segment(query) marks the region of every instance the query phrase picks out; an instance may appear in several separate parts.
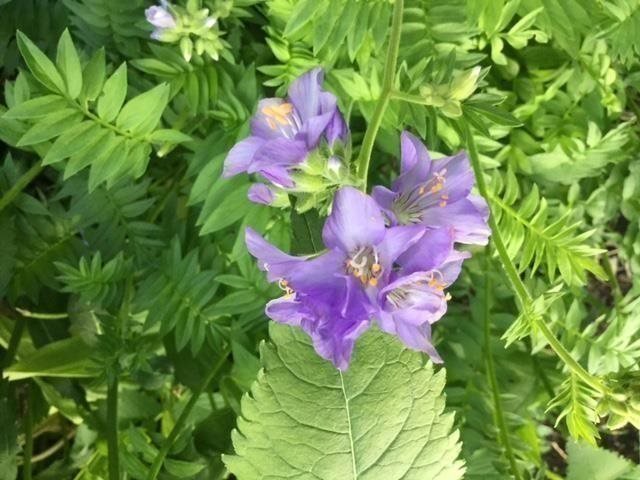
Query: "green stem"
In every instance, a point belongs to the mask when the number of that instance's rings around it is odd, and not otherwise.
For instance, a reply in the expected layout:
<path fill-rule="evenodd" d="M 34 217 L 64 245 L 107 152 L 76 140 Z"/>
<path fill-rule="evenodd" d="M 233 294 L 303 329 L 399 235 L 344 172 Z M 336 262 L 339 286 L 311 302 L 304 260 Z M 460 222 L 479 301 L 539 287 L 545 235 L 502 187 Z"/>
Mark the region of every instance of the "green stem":
<path fill-rule="evenodd" d="M 489 274 L 485 274 L 484 315 L 484 340 L 485 360 L 488 380 L 491 388 L 494 407 L 494 418 L 498 430 L 500 441 L 505 451 L 506 456 L 509 462 L 511 472 L 516 480 L 521 480 L 522 478 L 518 469 L 514 453 L 510 441 L 506 422 L 504 416 L 500 395 L 491 346 L 490 321 L 490 294 L 492 291 L 492 282 Z M 488 262 L 485 255 L 485 271 L 488 272 Z"/>
<path fill-rule="evenodd" d="M 404 101 L 408 103 L 418 104 L 424 106 L 428 105 L 425 100 L 425 99 L 419 96 L 406 93 L 393 90 L 390 94 L 390 98 L 392 99 Z"/>
<path fill-rule="evenodd" d="M 0 199 L 0 212 L 14 201 L 17 196 L 30 184 L 33 179 L 39 175 L 44 168 L 40 160 L 38 161 L 25 173 L 19 178 L 16 182 Z"/>
<path fill-rule="evenodd" d="M 163 464 L 164 460 L 184 426 L 190 415 L 199 397 L 208 386 L 225 362 L 230 350 L 225 350 L 202 383 L 193 391 L 191 397 L 185 406 L 173 427 L 169 435 L 165 441 L 154 459 L 148 474 L 147 480 L 155 480 L 159 473 Z"/>
<path fill-rule="evenodd" d="M 34 385 L 30 384 L 28 387 L 28 392 L 27 409 L 25 423 L 25 442 L 23 460 L 23 480 L 32 480 L 32 467 L 33 445 L 33 406 L 34 402 L 33 397 L 34 396 L 33 391 Z"/>
<path fill-rule="evenodd" d="M 119 382 L 116 374 L 108 384 L 107 399 L 107 433 L 108 455 L 108 462 L 109 480 L 120 480 L 119 453 L 118 430 L 118 386 Z"/>
<path fill-rule="evenodd" d="M 362 181 L 363 189 L 366 190 L 367 179 L 369 166 L 375 140 L 389 102 L 394 85 L 401 33 L 402 21 L 404 5 L 404 0 L 395 0 L 389 44 L 385 61 L 382 87 L 380 96 L 377 101 L 375 109 L 364 136 L 360 153 L 358 159 L 357 174 Z"/>
<path fill-rule="evenodd" d="M 508 280 L 519 302 L 522 312 L 528 312 L 532 302 L 532 298 L 518 273 L 514 264 L 509 256 L 496 221 L 493 215 L 489 192 L 484 178 L 476 145 L 467 122 L 461 122 L 477 184 L 480 193 L 488 203 L 490 212 L 489 222 L 492 232 L 492 242 L 497 252 Z M 558 339 L 554 335 L 545 322 L 534 316 L 529 318 L 544 336 L 550 346 L 571 371 L 585 383 L 603 394 L 608 391 L 599 379 L 588 372 L 575 360 Z"/>
<path fill-rule="evenodd" d="M 19 345 L 21 339 L 26 325 L 26 320 L 22 316 L 16 317 L 15 325 L 10 338 L 8 346 L 1 363 L 2 367 L 5 368 L 9 366 L 13 361 L 16 355 Z"/>

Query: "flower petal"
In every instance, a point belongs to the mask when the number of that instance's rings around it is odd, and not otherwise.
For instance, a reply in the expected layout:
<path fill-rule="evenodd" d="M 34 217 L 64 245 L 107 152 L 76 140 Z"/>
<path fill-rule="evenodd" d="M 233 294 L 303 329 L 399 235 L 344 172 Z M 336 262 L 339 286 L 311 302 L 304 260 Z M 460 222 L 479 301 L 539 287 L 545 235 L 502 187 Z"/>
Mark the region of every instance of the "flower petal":
<path fill-rule="evenodd" d="M 300 327 L 303 321 L 310 318 L 311 314 L 304 303 L 296 300 L 293 295 L 272 300 L 267 303 L 265 310 L 266 315 L 273 320 L 279 323 Z"/>
<path fill-rule="evenodd" d="M 333 111 L 324 114 L 311 117 L 305 122 L 303 126 L 307 146 L 310 150 L 316 148 L 321 138 L 328 126 L 334 115 Z"/>
<path fill-rule="evenodd" d="M 420 139 L 405 130 L 401 135 L 401 174 L 393 184 L 394 191 L 402 191 L 409 190 L 428 180 L 431 169 L 431 158 L 426 148 Z"/>
<path fill-rule="evenodd" d="M 229 152 L 225 160 L 224 164 L 223 177 L 229 177 L 247 171 L 252 161 L 257 150 L 265 143 L 264 139 L 255 136 L 251 136 L 237 143 Z"/>
<path fill-rule="evenodd" d="M 452 252 L 454 241 L 453 231 L 449 228 L 444 227 L 425 231 L 421 238 L 412 245 L 398 258 L 397 263 L 401 265 L 403 274 L 410 274 L 416 272 L 425 272 L 437 269 L 442 265 Z"/>
<path fill-rule="evenodd" d="M 258 260 L 258 267 L 262 270 L 267 272 L 267 278 L 270 282 L 274 282 L 284 278 L 288 278 L 288 274 L 297 266 L 305 261 L 307 257 L 299 257 L 288 255 L 273 245 L 268 242 L 254 230 L 250 228 L 246 228 L 245 233 L 245 239 L 248 251 Z"/>
<path fill-rule="evenodd" d="M 303 123 L 312 117 L 318 115 L 320 107 L 320 95 L 322 91 L 322 85 L 324 77 L 324 73 L 322 69 L 318 67 L 307 72 L 295 80 L 290 86 L 288 91 L 288 95 L 296 110 L 302 119 Z"/>
<path fill-rule="evenodd" d="M 267 185 L 260 183 L 255 183 L 249 188 L 248 195 L 249 200 L 256 203 L 267 205 L 271 205 L 276 197 L 273 192 Z"/>
<path fill-rule="evenodd" d="M 332 211 L 323 228 L 323 241 L 328 248 L 341 250 L 348 254 L 359 247 L 377 245 L 385 236 L 385 225 L 382 212 L 373 199 L 360 191 L 352 187 L 342 187 L 335 195 Z"/>
<path fill-rule="evenodd" d="M 393 205 L 397 195 L 395 192 L 383 186 L 375 186 L 372 190 L 371 196 L 383 211 L 388 221 L 392 225 L 397 225 L 397 220 L 393 210 Z"/>
<path fill-rule="evenodd" d="M 393 315 L 396 325 L 396 329 L 399 339 L 409 348 L 427 353 L 434 363 L 442 363 L 443 361 L 433 345 L 431 339 L 431 328 L 430 323 L 426 322 L 417 327 L 413 321 L 413 317 L 419 313 L 412 311 L 405 311 Z"/>
<path fill-rule="evenodd" d="M 425 231 L 424 227 L 420 225 L 410 225 L 408 226 L 400 226 L 392 227 L 387 229 L 384 238 L 378 247 L 381 261 L 385 263 L 382 267 L 386 270 L 390 270 L 394 262 L 405 252 L 421 239 Z"/>
<path fill-rule="evenodd" d="M 434 228 L 441 227 L 448 227 L 453 229 L 455 241 L 467 244 L 486 245 L 491 232 L 487 223 L 488 215 L 488 208 L 485 201 L 479 197 L 471 196 L 469 199 L 465 198 L 460 199 L 443 207 L 434 206 L 425 210 L 422 217 L 422 221 L 424 225 Z"/>
<path fill-rule="evenodd" d="M 444 172 L 445 181 L 443 187 L 445 188 L 439 193 L 448 195 L 448 202 L 451 203 L 468 196 L 475 182 L 475 178 L 467 154 L 463 151 L 454 156 L 444 158 L 433 161 L 432 172 Z"/>
<path fill-rule="evenodd" d="M 165 28 L 174 28 L 176 24 L 175 20 L 169 11 L 164 8 L 160 6 L 151 6 L 145 10 L 145 15 L 148 22 L 155 27 L 164 29 Z"/>

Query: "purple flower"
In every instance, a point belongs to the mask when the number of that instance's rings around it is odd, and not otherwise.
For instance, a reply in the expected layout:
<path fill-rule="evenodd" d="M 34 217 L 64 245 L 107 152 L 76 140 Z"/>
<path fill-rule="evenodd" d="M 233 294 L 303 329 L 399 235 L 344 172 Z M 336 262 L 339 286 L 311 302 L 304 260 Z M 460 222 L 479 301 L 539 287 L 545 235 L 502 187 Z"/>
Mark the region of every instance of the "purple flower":
<path fill-rule="evenodd" d="M 145 14 L 147 21 L 157 29 L 167 29 L 176 27 L 176 22 L 173 16 L 168 9 L 168 3 L 165 1 L 161 2 L 161 6 L 152 6 L 145 10 Z"/>
<path fill-rule="evenodd" d="M 249 252 L 258 259 L 260 268 L 266 271 L 269 280 L 278 283 L 285 293 L 284 297 L 270 302 L 266 309 L 267 315 L 275 321 L 301 327 L 312 338 L 314 346 L 319 355 L 333 362 L 336 367 L 343 370 L 348 367 L 355 341 L 361 333 L 369 327 L 373 315 L 378 311 L 377 300 L 381 291 L 393 276 L 393 268 L 396 262 L 424 233 L 423 226 L 399 226 L 387 228 L 381 211 L 372 198 L 352 187 L 344 187 L 336 193 L 332 211 L 323 228 L 323 239 L 328 251 L 314 258 L 287 255 L 265 241 L 251 230 L 247 230 L 246 239 Z"/>
<path fill-rule="evenodd" d="M 489 213 L 487 204 L 481 197 L 470 194 L 475 180 L 467 155 L 463 151 L 455 156 L 432 160 L 426 148 L 419 139 L 407 132 L 403 132 L 401 139 L 401 173 L 394 183 L 392 190 L 379 186 L 373 189 L 372 196 L 384 211 L 391 225 L 402 225 L 421 224 L 430 228 L 447 227 L 453 229 L 455 242 L 483 245 L 487 244 L 490 231 L 487 222 Z"/>
<path fill-rule="evenodd" d="M 264 184 L 260 183 L 254 183 L 249 189 L 248 193 L 248 197 L 252 202 L 266 205 L 270 205 L 274 202 L 275 198 L 275 194 L 269 187 Z"/>
<path fill-rule="evenodd" d="M 453 250 L 454 240 L 453 230 L 446 228 L 425 231 L 424 235 L 401 256 L 397 262 L 400 267 L 395 273 L 395 279 L 378 293 L 378 310 L 376 316 L 379 325 L 382 330 L 398 336 L 403 343 L 413 349 L 423 351 L 429 355 L 434 362 L 441 363 L 441 359 L 431 342 L 431 325 L 443 316 L 447 308 L 448 294 L 444 294 L 444 289 L 454 282 L 459 274 L 463 260 L 471 255 Z"/>
<path fill-rule="evenodd" d="M 309 153 L 317 148 L 323 139 L 330 147 L 338 140 L 344 140 L 347 136 L 347 127 L 337 107 L 337 101 L 334 95 L 322 89 L 323 77 L 323 69 L 315 68 L 300 77 L 290 85 L 287 99 L 269 98 L 261 100 L 258 105 L 258 109 L 251 122 L 251 136 L 237 143 L 230 151 L 225 161 L 224 176 L 228 177 L 244 172 L 259 174 L 278 187 L 292 188 L 295 184 L 291 174 L 296 167 L 304 161 Z"/>

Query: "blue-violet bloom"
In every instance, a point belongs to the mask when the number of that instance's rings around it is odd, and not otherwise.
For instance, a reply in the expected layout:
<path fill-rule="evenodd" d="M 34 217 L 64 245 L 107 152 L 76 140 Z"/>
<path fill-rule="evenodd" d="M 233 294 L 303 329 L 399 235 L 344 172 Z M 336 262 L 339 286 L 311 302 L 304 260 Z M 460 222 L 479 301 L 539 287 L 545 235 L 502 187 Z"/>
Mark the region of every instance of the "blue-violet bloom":
<path fill-rule="evenodd" d="M 487 245 L 490 232 L 487 222 L 489 213 L 487 204 L 482 198 L 471 193 L 475 178 L 466 153 L 461 152 L 454 156 L 432 160 L 424 144 L 416 137 L 407 132 L 403 132 L 401 138 L 401 174 L 394 182 L 391 190 L 378 185 L 373 189 L 372 196 L 384 211 L 390 225 L 403 225 L 420 224 L 430 228 L 447 227 L 454 230 L 454 241 L 469 244 Z"/>
<path fill-rule="evenodd" d="M 323 72 L 321 68 L 316 68 L 301 76 L 290 85 L 287 98 L 267 98 L 260 101 L 256 113 L 251 121 L 251 135 L 234 146 L 229 153 L 225 161 L 224 176 L 229 177 L 243 172 L 259 174 L 277 187 L 290 188 L 296 186 L 292 173 L 323 140 L 331 147 L 337 140 L 345 140 L 348 134 L 347 127 L 337 106 L 337 99 L 333 94 L 322 89 L 323 79 Z"/>
<path fill-rule="evenodd" d="M 169 9 L 169 3 L 165 0 L 161 0 L 161 5 L 149 7 L 145 11 L 146 18 L 149 23 L 155 27 L 155 28 L 150 37 L 154 39 L 159 39 L 163 32 L 167 29 L 171 29 L 176 27 L 176 21 Z"/>
<path fill-rule="evenodd" d="M 270 302 L 266 309 L 267 316 L 278 322 L 299 326 L 310 335 L 317 353 L 343 371 L 348 367 L 355 341 L 370 325 L 372 319 L 381 309 L 378 305 L 379 297 L 389 282 L 398 276 L 393 272 L 397 262 L 424 234 L 424 228 L 419 225 L 386 227 L 383 213 L 372 198 L 352 187 L 343 187 L 336 193 L 331 213 L 323 228 L 323 239 L 328 251 L 312 258 L 287 255 L 268 243 L 252 230 L 247 230 L 247 245 L 250 253 L 258 259 L 259 265 L 266 272 L 269 280 L 278 283 L 285 293 L 284 297 Z M 387 331 L 398 332 L 389 327 Z"/>

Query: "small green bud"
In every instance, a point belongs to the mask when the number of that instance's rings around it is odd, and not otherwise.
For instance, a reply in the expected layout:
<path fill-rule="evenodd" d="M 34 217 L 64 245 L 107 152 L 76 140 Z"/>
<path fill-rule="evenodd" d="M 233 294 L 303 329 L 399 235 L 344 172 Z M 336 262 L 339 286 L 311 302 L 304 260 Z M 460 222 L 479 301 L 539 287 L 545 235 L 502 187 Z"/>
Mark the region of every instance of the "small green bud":
<path fill-rule="evenodd" d="M 191 60 L 193 51 L 193 43 L 189 37 L 185 36 L 180 39 L 180 48 L 183 58 L 188 62 Z"/>

